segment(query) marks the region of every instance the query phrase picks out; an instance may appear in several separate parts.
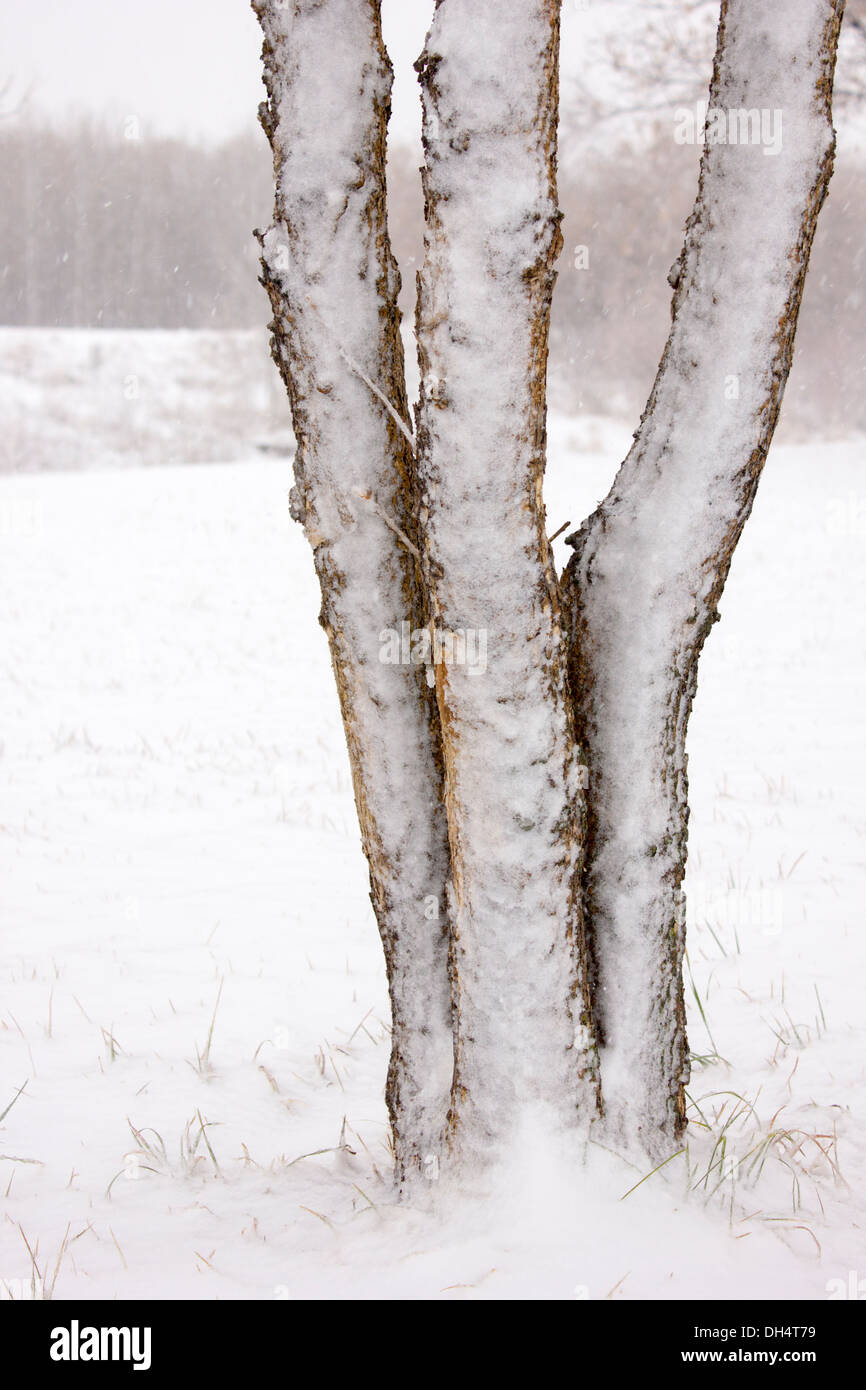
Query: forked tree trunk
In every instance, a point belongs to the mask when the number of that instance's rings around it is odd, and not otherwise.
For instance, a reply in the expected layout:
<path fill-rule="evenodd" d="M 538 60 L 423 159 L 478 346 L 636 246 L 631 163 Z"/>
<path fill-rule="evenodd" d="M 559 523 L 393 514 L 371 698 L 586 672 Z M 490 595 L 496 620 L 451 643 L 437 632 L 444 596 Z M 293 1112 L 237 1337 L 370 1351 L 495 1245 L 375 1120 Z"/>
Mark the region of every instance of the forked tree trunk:
<path fill-rule="evenodd" d="M 584 813 L 580 761 L 574 737 L 559 589 L 546 532 L 541 488 L 545 459 L 545 388 L 553 265 L 561 244 L 555 182 L 559 16 L 556 0 L 440 0 L 418 67 L 422 83 L 426 252 L 419 280 L 417 323 L 421 384 L 417 434 L 425 572 L 437 630 L 484 633 L 488 660 L 483 673 L 455 659 L 436 665 L 451 862 L 451 911 L 456 1049 L 449 1145 L 462 1159 L 486 1157 L 517 1137 L 521 1123 L 536 1107 L 565 1124 L 586 1123 L 596 1115 L 596 1069 L 585 968 L 579 880 Z"/>
<path fill-rule="evenodd" d="M 666 1158 L 682 1133 L 688 1067 L 682 980 L 687 802 L 685 735 L 702 649 L 777 421 L 814 228 L 832 170 L 831 79 L 844 0 L 723 0 L 710 104 L 734 140 L 708 144 L 677 275 L 671 332 L 636 441 L 604 502 L 572 538 L 575 554 L 559 587 L 547 541 L 542 497 L 548 316 L 559 237 L 555 179 L 559 0 L 439 0 L 419 67 L 424 107 L 426 249 L 416 316 L 422 379 L 416 456 L 408 425 L 396 299 L 398 279 L 386 236 L 384 163 L 391 72 L 381 41 L 378 0 L 254 0 L 265 32 L 266 128 L 275 154 L 276 222 L 262 237 L 264 276 L 274 310 L 274 355 L 288 387 L 298 445 L 293 507 L 314 549 L 392 999 L 395 1038 L 387 1093 L 402 1176 L 441 1151 L 457 1166 L 479 1163 L 541 1117 L 584 1134 L 598 1113 L 598 1057 L 607 1143 Z M 381 632 L 429 629 L 435 700 L 419 666 L 379 662 Z M 762 116 L 782 123 L 780 148 L 762 141 Z M 449 929 L 428 908 L 443 908 L 447 884 Z"/>
<path fill-rule="evenodd" d="M 419 1166 L 438 1146 L 447 1110 L 453 1066 L 445 907 L 448 854 L 435 709 L 421 666 L 379 659 L 390 654 L 382 633 L 423 628 L 426 618 L 416 557 L 419 550 L 413 455 L 403 431 L 408 420 L 397 298 L 400 280 L 388 240 L 385 192 L 385 145 L 392 73 L 382 42 L 378 2 L 366 0 L 257 0 L 255 7 L 265 35 L 263 58 L 269 100 L 260 114 L 274 153 L 276 200 L 274 224 L 261 236 L 263 277 L 273 307 L 273 353 L 290 395 L 297 449 L 291 506 L 312 547 L 322 595 L 320 621 L 327 632 L 349 750 L 355 797 L 388 973 L 393 1032 L 387 1096 L 400 1172 Z"/>
<path fill-rule="evenodd" d="M 737 143 L 707 143 L 702 160 L 699 191 L 677 267 L 671 332 L 635 442 L 604 502 L 571 540 L 576 550 L 566 575 L 573 613 L 573 676 L 590 773 L 585 901 L 608 1138 L 660 1157 L 672 1152 L 683 1127 L 688 1065 L 682 975 L 685 924 L 683 894 L 688 814 L 685 739 L 701 647 L 714 620 L 735 545 L 747 519 L 779 413 L 813 235 L 833 167 L 832 79 L 843 0 L 723 0 L 709 106 L 708 135 L 734 131 Z M 781 127 L 781 143 L 739 143 L 764 115 L 764 136 Z"/>

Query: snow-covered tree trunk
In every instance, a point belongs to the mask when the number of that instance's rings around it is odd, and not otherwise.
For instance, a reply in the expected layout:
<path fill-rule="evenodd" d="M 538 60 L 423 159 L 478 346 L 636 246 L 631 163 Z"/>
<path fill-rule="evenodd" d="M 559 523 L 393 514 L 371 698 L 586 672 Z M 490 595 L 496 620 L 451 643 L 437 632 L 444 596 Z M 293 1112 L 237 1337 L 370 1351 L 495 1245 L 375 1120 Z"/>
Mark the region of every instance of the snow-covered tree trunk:
<path fill-rule="evenodd" d="M 274 225 L 261 236 L 276 359 L 289 391 L 298 446 L 291 506 L 313 547 L 390 986 L 394 1027 L 388 1098 L 401 1176 L 441 1151 L 455 1167 L 477 1164 L 521 1139 L 522 1127 L 551 1123 L 578 1137 L 603 1113 L 608 1143 L 666 1158 L 683 1130 L 688 1062 L 682 977 L 687 803 L 685 736 L 702 650 L 779 416 L 814 229 L 833 166 L 832 75 L 844 0 L 723 0 L 698 196 L 675 268 L 671 332 L 636 440 L 604 502 L 571 539 L 576 553 L 560 581 L 553 567 L 542 498 L 549 309 L 560 237 L 555 187 L 559 0 L 438 0 L 422 59 L 426 252 L 418 283 L 417 331 L 422 384 L 414 439 L 408 421 L 393 262 L 385 217 L 385 142 L 391 74 L 382 43 L 378 0 L 254 0 L 265 34 L 266 105 L 261 116 L 273 148 L 277 189 Z"/>
<path fill-rule="evenodd" d="M 417 322 L 421 383 L 417 436 L 425 572 L 436 636 L 464 635 L 434 666 L 443 744 L 451 864 L 450 907 L 456 1048 L 449 1148 L 463 1160 L 479 1161 L 519 1138 L 520 1125 L 546 1112 L 560 1124 L 587 1123 L 596 1113 L 596 1067 L 586 980 L 579 884 L 584 817 L 581 762 L 574 736 L 559 588 L 546 533 L 541 489 L 546 447 L 545 400 L 549 310 L 560 236 L 555 181 L 559 4 L 549 0 L 439 0 L 418 69 L 422 85 L 426 254 L 420 277 Z"/>
<path fill-rule="evenodd" d="M 385 146 L 392 72 L 381 38 L 379 6 L 374 0 L 255 0 L 265 38 L 263 57 L 268 100 L 260 114 L 273 149 L 276 185 L 275 223 L 261 235 L 263 278 L 273 309 L 273 353 L 289 392 L 297 445 L 291 508 L 312 546 L 322 597 L 320 620 L 328 635 L 349 751 L 357 809 L 388 970 L 393 1032 L 387 1095 L 400 1173 L 405 1173 L 437 1150 L 446 1115 L 454 1065 L 444 911 L 448 858 L 435 704 L 420 665 L 409 662 L 405 634 L 424 628 L 426 619 L 418 561 L 420 549 L 397 299 L 400 279 L 390 251 L 386 221 Z"/>
<path fill-rule="evenodd" d="M 607 498 L 574 537 L 566 584 L 573 615 L 573 679 L 578 701 L 578 726 L 590 767 L 585 902 L 606 1121 L 611 1139 L 656 1155 L 671 1153 L 684 1124 L 684 1091 L 688 1068 L 681 966 L 684 947 L 683 881 L 688 817 L 685 738 L 701 647 L 714 620 L 735 546 L 748 516 L 780 409 L 812 238 L 832 170 L 834 142 L 831 114 L 832 76 L 843 2 L 835 0 L 723 0 L 698 195 L 673 279 L 672 329 L 640 428 Z"/>

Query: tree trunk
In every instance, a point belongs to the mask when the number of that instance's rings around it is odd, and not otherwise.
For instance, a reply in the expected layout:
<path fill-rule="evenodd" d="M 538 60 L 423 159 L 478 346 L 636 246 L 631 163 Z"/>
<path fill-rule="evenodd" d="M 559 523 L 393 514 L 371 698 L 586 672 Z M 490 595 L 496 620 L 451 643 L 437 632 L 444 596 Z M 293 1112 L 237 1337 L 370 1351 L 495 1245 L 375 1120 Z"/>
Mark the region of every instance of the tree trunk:
<path fill-rule="evenodd" d="M 591 1033 L 578 882 L 584 814 L 579 752 L 575 741 L 559 590 L 546 533 L 541 489 L 546 447 L 545 400 L 549 310 L 560 237 L 555 181 L 559 7 L 555 0 L 501 4 L 488 0 L 439 0 L 419 69 L 423 99 L 426 254 L 419 280 L 417 323 L 421 384 L 417 437 L 425 570 L 435 634 L 465 634 L 486 645 L 486 665 L 446 652 L 435 667 L 445 766 L 445 788 L 452 875 L 450 888 L 456 1045 L 449 1146 L 462 1162 L 486 1160 L 546 1113 L 558 1124 L 588 1123 L 596 1112 L 595 1050 Z"/>
<path fill-rule="evenodd" d="M 832 171 L 834 140 L 831 116 L 832 79 L 842 0 L 723 0 L 698 195 L 674 275 L 673 324 L 656 380 L 631 450 L 603 504 L 570 540 L 576 551 L 565 576 L 573 618 L 573 679 L 578 701 L 578 726 L 590 767 L 585 893 L 594 1011 L 600 1042 L 601 1077 L 609 1139 L 660 1158 L 672 1152 L 683 1127 L 688 1066 L 682 979 L 685 922 L 683 895 L 688 815 L 685 739 L 702 644 L 714 620 L 733 551 L 749 513 L 776 422 L 790 365 L 799 304 L 816 222 Z M 762 143 L 742 143 L 742 134 L 760 128 Z"/>
<path fill-rule="evenodd" d="M 435 707 L 419 665 L 404 662 L 389 637 L 426 626 L 418 561 L 417 507 L 413 454 L 405 433 L 408 418 L 397 297 L 400 282 L 388 239 L 385 196 L 385 145 L 392 72 L 382 41 L 378 2 L 365 0 L 255 0 L 265 37 L 263 60 L 269 100 L 260 113 L 273 150 L 276 182 L 275 223 L 261 236 L 263 279 L 272 303 L 273 354 L 289 393 L 297 445 L 290 507 L 312 546 L 322 597 L 320 621 L 327 632 L 349 750 L 356 804 L 370 873 L 371 895 L 384 947 L 392 1009 L 392 1048 L 387 1094 L 399 1172 L 403 1176 L 439 1149 L 454 1068 L 444 907 L 448 857 Z"/>
<path fill-rule="evenodd" d="M 698 196 L 674 273 L 673 325 L 641 426 L 608 497 L 570 540 L 576 551 L 561 582 L 554 572 L 542 500 L 549 309 L 560 237 L 555 191 L 559 0 L 439 0 L 419 67 L 424 109 L 426 255 L 418 283 L 417 329 L 421 378 L 416 449 L 409 429 L 396 298 L 399 281 L 387 238 L 384 165 L 391 71 L 382 44 L 378 0 L 254 0 L 265 33 L 266 131 L 273 147 L 277 188 L 275 222 L 262 236 L 264 281 L 273 304 L 273 350 L 291 399 L 297 445 L 292 506 L 313 547 L 391 993 L 394 1039 L 387 1094 L 401 1176 L 442 1148 L 456 1168 L 481 1164 L 539 1124 L 584 1134 L 599 1114 L 599 1057 L 607 1142 L 664 1159 L 683 1131 L 688 1063 L 682 977 L 687 804 L 685 739 L 701 647 L 714 620 L 734 548 L 749 512 L 781 405 L 812 238 L 832 169 L 831 81 L 844 0 L 723 0 Z"/>

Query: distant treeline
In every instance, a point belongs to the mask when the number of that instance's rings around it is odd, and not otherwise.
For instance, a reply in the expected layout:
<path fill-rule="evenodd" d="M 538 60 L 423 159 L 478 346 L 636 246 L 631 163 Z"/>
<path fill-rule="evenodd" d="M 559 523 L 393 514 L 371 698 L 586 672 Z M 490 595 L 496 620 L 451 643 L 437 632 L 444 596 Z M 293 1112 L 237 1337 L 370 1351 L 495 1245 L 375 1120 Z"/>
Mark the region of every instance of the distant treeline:
<path fill-rule="evenodd" d="M 134 125 L 129 139 L 108 134 L 98 126 L 85 123 L 65 131 L 17 125 L 0 130 L 0 322 L 8 325 L 125 328 L 232 328 L 260 324 L 267 304 L 256 279 L 258 251 L 250 230 L 268 218 L 272 200 L 269 163 L 265 144 L 250 134 L 210 149 L 170 139 L 139 139 Z"/>
<path fill-rule="evenodd" d="M 265 139 L 252 132 L 211 149 L 172 139 L 139 138 L 136 129 L 113 135 L 92 123 L 59 130 L 11 121 L 0 128 L 0 323 L 22 326 L 133 328 L 253 328 L 267 322 L 268 305 L 258 281 L 258 251 L 251 229 L 268 224 L 272 204 L 271 165 Z M 666 275 L 679 251 L 696 184 L 697 150 L 674 142 L 671 130 L 663 127 L 640 152 L 624 148 L 605 161 L 586 163 L 559 179 L 565 242 L 554 303 L 551 356 L 551 397 L 561 408 L 634 416 L 646 399 L 669 324 L 670 289 Z M 786 425 L 826 435 L 866 427 L 866 372 L 862 226 L 866 225 L 866 189 L 862 167 L 840 161 L 818 229 L 801 317 L 799 344 L 784 411 Z M 397 148 L 391 158 L 390 216 L 392 236 L 404 279 L 403 308 L 411 323 L 415 273 L 422 253 L 422 209 L 416 157 Z M 569 167 L 564 134 L 562 167 Z"/>
<path fill-rule="evenodd" d="M 661 127 L 655 139 L 640 155 L 628 150 L 605 164 L 587 166 L 560 184 L 565 246 L 560 259 L 552 322 L 552 399 L 564 406 L 563 392 L 576 395 L 586 409 L 635 418 L 645 404 L 670 324 L 671 289 L 666 277 L 681 249 L 684 224 L 695 198 L 699 150 L 674 143 L 669 130 Z M 784 428 L 824 438 L 866 428 L 866 191 L 866 165 L 838 156 L 827 202 L 820 216 L 803 297 L 793 367 L 787 386 L 782 421 Z M 737 371 L 735 365 L 719 363 L 722 375 Z"/>

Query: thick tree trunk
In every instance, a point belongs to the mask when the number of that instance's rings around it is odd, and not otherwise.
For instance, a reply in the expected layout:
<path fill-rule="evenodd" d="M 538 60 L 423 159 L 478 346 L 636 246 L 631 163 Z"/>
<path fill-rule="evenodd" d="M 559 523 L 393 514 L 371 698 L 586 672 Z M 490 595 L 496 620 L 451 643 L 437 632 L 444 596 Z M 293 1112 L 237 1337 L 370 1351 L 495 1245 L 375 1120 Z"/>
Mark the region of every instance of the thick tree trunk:
<path fill-rule="evenodd" d="M 611 1139 L 659 1157 L 672 1152 L 684 1123 L 684 1088 L 688 1073 L 681 965 L 684 946 L 683 881 L 688 817 L 685 738 L 701 647 L 714 620 L 736 542 L 747 519 L 780 409 L 813 234 L 832 170 L 834 139 L 831 117 L 832 76 L 843 3 L 833 0 L 723 0 L 698 196 L 677 267 L 671 333 L 640 428 L 607 498 L 575 536 L 566 580 L 573 617 L 573 677 L 590 774 L 585 900 L 605 1110 Z"/>
<path fill-rule="evenodd" d="M 486 667 L 448 655 L 435 666 L 444 751 L 450 849 L 456 1058 L 449 1146 L 463 1160 L 484 1160 L 518 1137 L 520 1124 L 546 1112 L 561 1124 L 587 1123 L 596 1112 L 597 1096 L 578 884 L 584 814 L 581 771 L 568 688 L 559 590 L 546 535 L 541 488 L 545 457 L 545 379 L 553 264 L 561 243 L 555 185 L 559 5 L 555 0 L 439 0 L 419 69 L 424 112 L 426 255 L 419 281 L 417 327 L 422 381 L 417 434 L 425 570 L 436 633 L 469 633 L 486 643 Z"/>
<path fill-rule="evenodd" d="M 394 1030 L 388 1097 L 401 1175 L 419 1168 L 442 1144 L 458 1163 L 477 1164 L 520 1138 L 522 1124 L 555 1123 L 579 1133 L 599 1114 L 598 1051 L 609 1141 L 664 1158 L 682 1134 L 688 1066 L 682 980 L 687 802 L 685 739 L 700 655 L 757 485 L 781 405 L 812 238 L 832 169 L 831 79 L 844 0 L 723 0 L 699 193 L 674 275 L 673 325 L 640 430 L 607 498 L 577 534 L 561 591 L 553 568 L 542 499 L 548 318 L 560 236 L 555 184 L 558 0 L 439 0 L 419 68 L 424 106 L 426 251 L 416 315 L 422 380 L 416 452 L 407 420 L 396 288 L 385 215 L 385 139 L 391 79 L 376 0 L 254 0 L 264 31 L 268 101 L 261 116 L 275 154 L 275 223 L 262 236 L 264 280 L 273 304 L 273 352 L 289 391 L 298 446 L 291 506 L 313 547 L 391 993 Z"/>
<path fill-rule="evenodd" d="M 393 1036 L 387 1095 L 401 1175 L 438 1150 L 454 1070 L 444 906 L 448 853 L 434 703 L 420 666 L 396 660 L 386 635 L 424 628 L 413 453 L 404 433 L 408 417 L 397 301 L 399 278 L 388 240 L 385 198 L 385 144 L 392 73 L 381 38 L 379 6 L 374 0 L 255 0 L 264 35 L 264 71 L 269 98 L 260 115 L 274 152 L 276 199 L 274 224 L 261 236 L 263 277 L 273 308 L 273 353 L 290 395 L 297 449 L 291 505 L 312 546 L 322 594 L 321 621 L 328 635 L 349 750 L 357 809 L 370 872 L 371 894 L 385 950 L 392 1009 Z"/>

